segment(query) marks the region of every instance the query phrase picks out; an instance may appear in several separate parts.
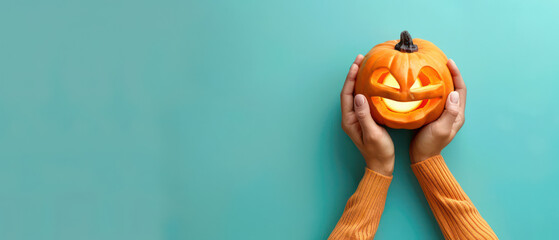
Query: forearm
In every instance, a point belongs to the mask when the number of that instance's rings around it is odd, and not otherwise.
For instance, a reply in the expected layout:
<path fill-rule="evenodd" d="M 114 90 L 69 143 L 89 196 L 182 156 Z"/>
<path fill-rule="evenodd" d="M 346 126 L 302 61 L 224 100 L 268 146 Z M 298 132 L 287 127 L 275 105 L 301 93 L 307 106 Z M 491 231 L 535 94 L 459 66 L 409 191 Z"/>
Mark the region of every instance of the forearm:
<path fill-rule="evenodd" d="M 497 237 L 491 228 L 483 218 L 460 186 L 447 167 L 442 156 L 439 155 L 418 163 L 412 164 L 412 169 L 416 176 L 421 186 L 434 215 L 446 239 L 497 239 Z"/>
<path fill-rule="evenodd" d="M 342 216 L 328 239 L 372 239 L 377 230 L 381 215 L 383 211 L 387 193 L 392 177 L 388 177 L 366 168 L 365 174 L 356 191 L 350 198 L 347 203 Z"/>

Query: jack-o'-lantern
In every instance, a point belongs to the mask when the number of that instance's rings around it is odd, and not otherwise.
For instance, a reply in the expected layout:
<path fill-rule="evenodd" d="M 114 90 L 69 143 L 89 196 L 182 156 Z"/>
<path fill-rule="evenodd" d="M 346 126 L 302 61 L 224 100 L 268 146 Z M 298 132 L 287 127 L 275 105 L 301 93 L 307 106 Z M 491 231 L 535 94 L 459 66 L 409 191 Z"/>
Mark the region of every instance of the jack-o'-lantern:
<path fill-rule="evenodd" d="M 420 39 L 412 39 L 408 31 L 402 31 L 400 41 L 394 40 L 379 44 L 372 48 L 364 58 L 359 70 L 355 87 L 355 94 L 363 94 L 368 100 L 373 118 L 376 122 L 394 128 L 416 129 L 437 119 L 443 111 L 448 94 L 454 90 L 452 78 L 449 70 L 446 65 L 448 59 L 442 51 L 431 42 Z"/>

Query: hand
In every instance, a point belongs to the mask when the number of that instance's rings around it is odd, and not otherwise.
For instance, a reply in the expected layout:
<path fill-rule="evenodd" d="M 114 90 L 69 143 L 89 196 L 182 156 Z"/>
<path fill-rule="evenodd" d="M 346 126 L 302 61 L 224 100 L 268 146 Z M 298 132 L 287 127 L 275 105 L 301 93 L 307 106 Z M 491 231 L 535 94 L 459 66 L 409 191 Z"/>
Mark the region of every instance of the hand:
<path fill-rule="evenodd" d="M 360 94 L 354 97 L 354 87 L 359 67 L 364 57 L 359 54 L 351 66 L 340 95 L 341 100 L 342 120 L 342 128 L 358 148 L 365 159 L 368 168 L 379 173 L 387 176 L 391 176 L 393 171 L 395 155 L 393 142 L 385 129 L 377 125 L 372 118 L 366 97 Z"/>
<path fill-rule="evenodd" d="M 453 79 L 455 90 L 448 95 L 444 111 L 440 117 L 435 121 L 422 128 L 411 142 L 410 149 L 410 158 L 412 163 L 420 162 L 441 153 L 442 149 L 448 145 L 463 125 L 465 120 L 466 91 L 466 86 L 460 73 L 458 68 L 453 60 L 448 60 L 447 64 Z"/>

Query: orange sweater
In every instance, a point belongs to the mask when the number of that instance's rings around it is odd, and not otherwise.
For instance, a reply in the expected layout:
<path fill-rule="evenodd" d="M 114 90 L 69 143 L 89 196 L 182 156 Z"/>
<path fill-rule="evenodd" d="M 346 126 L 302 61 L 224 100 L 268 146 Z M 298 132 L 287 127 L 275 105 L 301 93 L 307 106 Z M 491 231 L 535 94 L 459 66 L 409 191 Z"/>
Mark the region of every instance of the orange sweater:
<path fill-rule="evenodd" d="M 438 222 L 445 239 L 498 239 L 495 234 L 459 185 L 447 167 L 442 156 L 438 155 L 411 166 L 422 188 L 434 215 Z M 349 199 L 341 218 L 328 239 L 373 239 L 383 211 L 388 188 L 392 179 L 366 168 L 365 174 L 356 191 Z"/>

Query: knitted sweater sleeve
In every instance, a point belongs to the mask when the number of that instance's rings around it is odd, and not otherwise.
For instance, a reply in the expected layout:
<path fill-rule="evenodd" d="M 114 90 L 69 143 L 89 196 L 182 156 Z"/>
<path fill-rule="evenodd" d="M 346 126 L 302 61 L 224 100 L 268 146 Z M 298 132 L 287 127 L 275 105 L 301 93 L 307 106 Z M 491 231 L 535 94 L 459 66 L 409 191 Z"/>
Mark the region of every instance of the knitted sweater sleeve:
<path fill-rule="evenodd" d="M 412 164 L 411 168 L 416 176 L 434 215 L 441 229 L 445 239 L 498 239 L 496 235 L 488 224 L 481 216 L 476 208 L 451 173 L 441 156 L 437 155 L 419 163 Z"/>
<path fill-rule="evenodd" d="M 360 183 L 355 193 L 349 199 L 346 205 L 343 213 L 341 217 L 330 236 L 328 240 L 341 239 L 372 239 L 376 233 L 382 212 L 383 212 L 388 189 L 392 178 L 375 172 L 367 168 L 365 174 Z"/>

